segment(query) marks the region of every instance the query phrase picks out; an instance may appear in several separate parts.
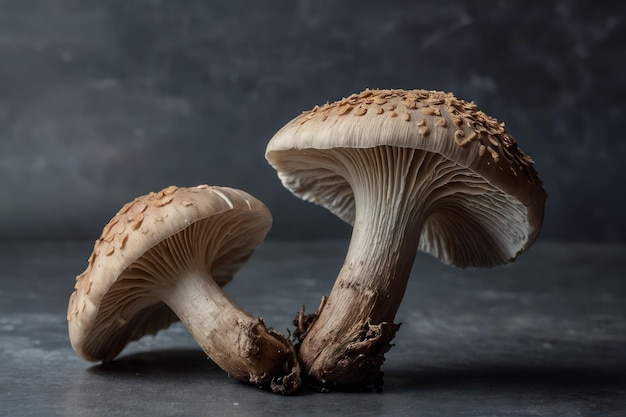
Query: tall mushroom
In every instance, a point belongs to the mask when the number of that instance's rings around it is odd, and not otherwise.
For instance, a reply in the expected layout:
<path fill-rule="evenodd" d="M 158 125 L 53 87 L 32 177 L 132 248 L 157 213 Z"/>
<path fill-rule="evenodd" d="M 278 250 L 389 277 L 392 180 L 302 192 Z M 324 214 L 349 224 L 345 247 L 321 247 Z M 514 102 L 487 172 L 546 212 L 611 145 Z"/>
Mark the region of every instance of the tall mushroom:
<path fill-rule="evenodd" d="M 207 355 L 221 368 L 240 380 L 261 386 L 269 386 L 275 393 L 293 393 L 300 385 L 299 367 L 294 349 L 288 340 L 277 331 L 266 328 L 264 322 L 243 311 L 228 298 L 221 289 L 247 260 L 271 227 L 272 219 L 268 209 L 258 200 L 242 191 L 224 187 L 211 187 L 204 185 L 190 188 L 169 187 L 159 192 L 139 197 L 123 207 L 104 229 L 101 236 L 96 242 L 86 270 L 77 277 L 74 291 L 70 296 L 67 319 L 71 344 L 78 355 L 87 360 L 109 361 L 118 355 L 127 343 L 167 327 L 174 321 L 181 320 Z"/>
<path fill-rule="evenodd" d="M 380 369 L 398 326 L 393 321 L 402 299 L 417 250 L 429 253 L 445 263 L 463 267 L 491 267 L 514 259 L 534 242 L 542 225 L 546 194 L 533 167 L 533 160 L 520 149 L 502 125 L 469 103 L 442 92 L 418 90 L 367 90 L 301 114 L 278 131 L 267 146 L 266 159 L 277 171 L 282 184 L 300 198 L 322 205 L 354 227 L 346 259 L 329 296 L 313 316 L 299 315 L 299 356 L 304 375 L 325 386 L 355 387 L 382 383 Z"/>

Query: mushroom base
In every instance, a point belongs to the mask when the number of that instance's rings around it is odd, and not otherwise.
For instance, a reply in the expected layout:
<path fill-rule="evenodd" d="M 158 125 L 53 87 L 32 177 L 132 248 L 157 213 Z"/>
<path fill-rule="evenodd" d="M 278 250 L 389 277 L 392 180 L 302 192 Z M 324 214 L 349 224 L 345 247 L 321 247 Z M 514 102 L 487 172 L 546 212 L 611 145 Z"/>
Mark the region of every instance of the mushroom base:
<path fill-rule="evenodd" d="M 387 322 L 373 324 L 370 319 L 359 324 L 360 329 L 355 333 L 350 333 L 351 337 L 347 337 L 334 341 L 338 345 L 345 346 L 345 349 L 330 349 L 331 355 L 324 356 L 323 361 L 316 362 L 316 366 L 308 370 L 308 384 L 322 391 L 341 389 L 355 391 L 378 389 L 383 386 L 383 373 L 380 369 L 385 359 L 384 354 L 392 348 L 391 341 L 401 325 Z M 298 327 L 293 335 L 302 342 L 308 330 L 317 318 L 317 313 L 307 315 L 302 311 L 295 317 L 294 324 Z M 323 351 L 325 346 L 309 346 L 311 350 Z M 322 307 L 325 302 L 325 296 L 322 300 Z M 299 349 L 300 345 L 295 348 Z"/>
<path fill-rule="evenodd" d="M 257 319 L 246 323 L 238 322 L 241 327 L 239 339 L 244 342 L 239 348 L 239 356 L 246 359 L 242 360 L 238 358 L 223 358 L 218 365 L 227 370 L 235 377 L 244 382 L 263 387 L 269 387 L 274 393 L 283 394 L 290 394 L 298 390 L 301 384 L 299 366 L 296 357 L 295 351 L 287 338 L 277 331 L 271 328 L 268 329 L 262 319 Z M 214 357 L 215 353 L 210 351 L 206 353 Z"/>

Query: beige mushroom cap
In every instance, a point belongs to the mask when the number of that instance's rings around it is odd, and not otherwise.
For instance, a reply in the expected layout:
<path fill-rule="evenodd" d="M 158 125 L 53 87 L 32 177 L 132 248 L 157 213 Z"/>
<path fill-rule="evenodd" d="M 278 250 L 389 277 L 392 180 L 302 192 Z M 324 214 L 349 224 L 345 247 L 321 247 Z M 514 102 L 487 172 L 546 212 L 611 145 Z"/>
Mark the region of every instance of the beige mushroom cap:
<path fill-rule="evenodd" d="M 350 224 L 355 220 L 355 201 L 351 178 L 342 171 L 330 155 L 337 150 L 341 151 L 387 147 L 421 150 L 439 155 L 466 170 L 464 175 L 472 180 L 457 185 L 454 199 L 448 198 L 449 205 L 439 205 L 442 211 L 430 213 L 421 233 L 419 249 L 435 256 L 444 262 L 460 266 L 491 266 L 511 260 L 530 246 L 537 237 L 543 222 L 546 194 L 533 167 L 533 160 L 521 150 L 502 124 L 477 109 L 475 104 L 460 100 L 449 93 L 421 90 L 368 90 L 305 112 L 288 123 L 273 136 L 266 149 L 266 159 L 277 171 L 284 186 L 302 199 L 320 204 Z M 445 178 L 429 178 L 421 169 L 418 179 L 401 172 L 389 172 L 388 176 L 403 181 L 430 181 L 440 188 L 449 185 Z M 372 171 L 383 169 L 379 162 L 372 161 Z"/>
<path fill-rule="evenodd" d="M 78 355 L 88 360 L 109 360 L 115 357 L 127 343 L 166 328 L 179 318 L 161 299 L 162 292 L 175 283 L 178 269 L 185 270 L 190 252 L 203 251 L 195 254 L 206 262 L 205 266 L 220 287 L 225 285 L 261 243 L 271 226 L 272 219 L 268 209 L 259 201 L 245 192 L 229 188 L 202 185 L 189 188 L 168 187 L 161 191 L 140 197 L 125 205 L 105 227 L 100 238 L 96 241 L 86 270 L 76 277 L 75 291 L 70 296 L 67 316 L 71 344 Z M 142 257 L 151 251 L 159 250 L 159 244 L 168 238 L 171 245 L 180 245 L 177 258 L 166 256 L 152 256 L 150 262 L 159 259 L 159 265 L 149 264 L 149 269 L 163 272 L 160 274 L 135 274 L 134 270 L 143 268 Z M 178 241 L 174 238 L 182 231 L 199 224 L 203 225 Z"/>

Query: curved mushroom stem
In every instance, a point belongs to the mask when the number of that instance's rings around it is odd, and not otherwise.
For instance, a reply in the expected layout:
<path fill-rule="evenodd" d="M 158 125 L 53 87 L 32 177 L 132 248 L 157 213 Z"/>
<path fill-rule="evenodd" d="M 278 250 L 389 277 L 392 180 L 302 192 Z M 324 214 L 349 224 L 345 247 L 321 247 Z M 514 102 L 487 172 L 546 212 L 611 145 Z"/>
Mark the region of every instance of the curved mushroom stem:
<path fill-rule="evenodd" d="M 299 356 L 304 375 L 327 387 L 339 386 L 356 388 L 383 384 L 380 370 L 385 354 L 391 347 L 390 343 L 399 327 L 393 321 L 403 297 L 419 243 L 419 237 L 433 199 L 432 175 L 446 169 L 442 159 L 412 150 L 397 150 L 381 147 L 361 151 L 360 158 L 339 158 L 340 165 L 349 171 L 341 174 L 350 179 L 356 211 L 352 236 L 346 259 L 330 294 L 318 311 L 317 317 L 304 320 L 312 323 L 299 331 L 302 341 L 299 347 Z M 380 172 L 379 177 L 372 178 L 371 171 Z M 297 319 L 303 322 L 302 311 Z"/>
<path fill-rule="evenodd" d="M 295 392 L 301 386 L 300 369 L 295 350 L 289 340 L 275 330 L 267 328 L 262 320 L 252 317 L 226 296 L 219 283 L 225 284 L 231 279 L 233 271 L 246 261 L 251 253 L 241 254 L 234 258 L 230 254 L 230 246 L 257 234 L 251 233 L 254 226 L 235 227 L 224 220 L 220 222 L 213 218 L 208 220 L 196 222 L 180 233 L 162 241 L 147 252 L 123 273 L 129 282 L 137 282 L 140 289 L 154 292 L 156 300 L 166 304 L 183 323 L 209 358 L 225 371 L 241 381 L 269 388 L 275 393 L 287 394 Z M 213 234 L 214 245 L 198 245 L 193 237 L 198 234 L 203 235 Z M 229 222 L 236 223 L 242 219 L 232 214 Z M 232 231 L 226 234 L 221 228 Z M 128 297 L 133 291 L 126 291 Z"/>
<path fill-rule="evenodd" d="M 191 271 L 181 278 L 173 288 L 161 295 L 162 299 L 177 315 L 206 354 L 221 368 L 237 379 L 256 385 L 270 387 L 274 392 L 285 394 L 294 392 L 300 385 L 299 368 L 293 347 L 289 341 L 277 331 L 267 328 L 262 320 L 253 317 L 239 308 L 227 297 L 219 286 L 212 278 L 201 272 Z"/>

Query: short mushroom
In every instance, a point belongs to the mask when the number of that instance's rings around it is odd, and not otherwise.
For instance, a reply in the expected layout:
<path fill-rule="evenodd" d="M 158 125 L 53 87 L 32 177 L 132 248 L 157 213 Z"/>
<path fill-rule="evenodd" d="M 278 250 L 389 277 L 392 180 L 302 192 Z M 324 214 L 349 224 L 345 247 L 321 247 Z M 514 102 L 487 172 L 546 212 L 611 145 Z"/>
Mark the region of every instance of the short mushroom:
<path fill-rule="evenodd" d="M 393 323 L 404 293 L 417 250 L 428 253 L 445 263 L 462 267 L 490 267 L 513 260 L 534 242 L 542 226 L 546 194 L 533 167 L 533 160 L 519 148 L 504 126 L 477 109 L 475 104 L 460 100 L 448 93 L 420 90 L 367 90 L 303 113 L 289 122 L 273 136 L 266 149 L 266 159 L 277 171 L 282 184 L 300 198 L 323 206 L 354 227 L 346 259 L 331 291 L 315 315 L 298 315 L 299 356 L 304 376 L 327 387 L 359 387 L 382 383 L 380 368 L 399 325 Z"/>
<path fill-rule="evenodd" d="M 240 190 L 202 185 L 188 188 L 169 187 L 159 192 L 139 197 L 124 206 L 107 225 L 96 242 L 86 270 L 78 276 L 68 307 L 68 327 L 71 344 L 78 355 L 87 360 L 107 362 L 114 359 L 129 342 L 167 327 L 174 321 L 181 320 L 204 351 L 218 366 L 239 380 L 260 386 L 270 387 L 273 391 L 284 394 L 294 392 L 300 385 L 299 367 L 294 349 L 290 342 L 276 330 L 268 329 L 262 321 L 243 311 L 226 296 L 222 289 L 262 242 L 272 223 L 270 212 L 260 201 Z"/>

